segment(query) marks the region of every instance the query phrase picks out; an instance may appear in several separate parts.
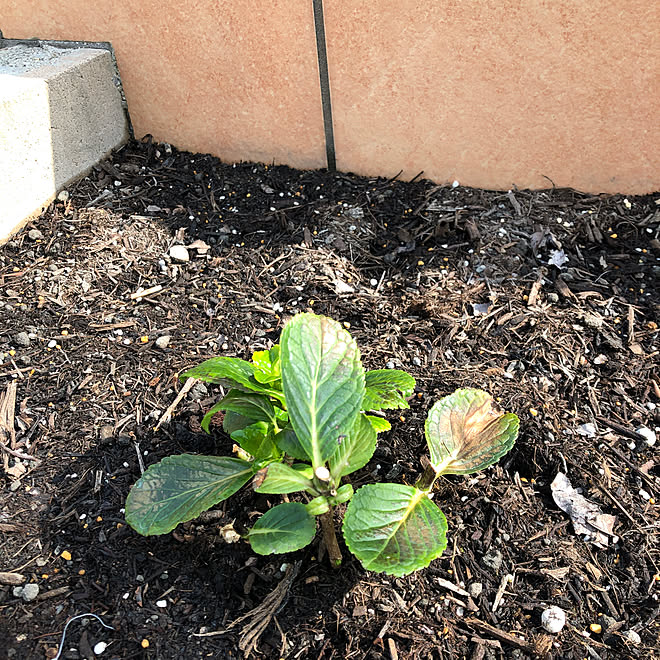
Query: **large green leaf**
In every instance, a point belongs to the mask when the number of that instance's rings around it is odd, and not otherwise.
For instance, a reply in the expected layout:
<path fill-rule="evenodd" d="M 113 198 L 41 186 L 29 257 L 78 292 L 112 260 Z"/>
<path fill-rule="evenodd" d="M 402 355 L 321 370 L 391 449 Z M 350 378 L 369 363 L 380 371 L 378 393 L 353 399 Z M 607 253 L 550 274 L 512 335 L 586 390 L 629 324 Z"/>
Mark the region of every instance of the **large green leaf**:
<path fill-rule="evenodd" d="M 304 504 L 297 502 L 279 504 L 268 511 L 258 520 L 248 534 L 248 539 L 254 551 L 259 554 L 287 553 L 303 548 L 313 540 L 316 532 L 315 518 L 307 510 Z"/>
<path fill-rule="evenodd" d="M 338 484 L 340 477 L 350 474 L 361 468 L 369 462 L 375 450 L 377 442 L 377 434 L 366 414 L 360 414 L 347 437 L 343 438 L 336 451 L 329 460 L 330 472 Z"/>
<path fill-rule="evenodd" d="M 425 426 L 426 437 L 430 452 L 431 462 L 439 474 L 469 474 L 485 468 L 494 463 L 511 449 L 518 434 L 519 418 L 513 413 L 502 413 L 495 408 L 492 397 L 487 393 L 478 389 L 466 388 L 457 390 L 452 394 L 436 402 L 429 412 Z"/>
<path fill-rule="evenodd" d="M 231 496 L 249 480 L 253 473 L 253 464 L 236 458 L 226 457 L 210 457 L 185 454 L 163 458 L 161 462 L 150 466 L 132 488 L 126 500 L 125 515 L 127 523 L 142 535 L 166 534 L 180 523 L 196 518 L 199 514 Z"/>
<path fill-rule="evenodd" d="M 257 422 L 242 429 L 236 430 L 231 434 L 231 438 L 244 450 L 253 456 L 257 461 L 270 460 L 279 458 L 280 452 L 275 443 L 271 425 L 267 422 Z"/>
<path fill-rule="evenodd" d="M 254 376 L 255 366 L 239 358 L 221 357 L 216 357 L 205 361 L 193 368 L 188 370 L 180 375 L 180 380 L 184 381 L 191 377 L 200 380 L 247 392 L 260 392 L 282 400 L 281 392 L 257 381 Z"/>
<path fill-rule="evenodd" d="M 425 567 L 434 559 L 441 555 L 447 544 L 446 534 L 447 524 L 445 516 L 429 498 L 426 493 L 411 486 L 398 484 L 383 483 L 364 486 L 357 491 L 348 505 L 343 524 L 344 536 L 348 547 L 368 570 L 385 573 L 399 577 Z"/>
<path fill-rule="evenodd" d="M 337 322 L 325 317 L 304 313 L 296 316 L 285 326 L 281 339 L 282 380 L 290 421 L 302 446 L 311 458 L 314 467 L 321 466 L 336 450 L 343 436 L 348 435 L 359 412 L 364 394 L 364 374 L 357 345 L 350 335 Z"/>
<path fill-rule="evenodd" d="M 386 369 L 368 371 L 365 376 L 366 389 L 362 409 L 366 411 L 371 410 L 396 409 L 409 408 L 407 400 L 413 393 L 416 384 L 414 378 L 404 371 Z"/>
<path fill-rule="evenodd" d="M 271 494 L 286 494 L 305 490 L 315 494 L 314 485 L 312 480 L 313 472 L 310 466 L 302 464 L 295 464 L 292 466 L 283 463 L 273 462 L 263 469 L 264 477 L 260 485 L 255 488 L 256 492 Z M 262 475 L 261 471 L 257 476 Z"/>
<path fill-rule="evenodd" d="M 262 384 L 274 383 L 281 379 L 280 362 L 280 346 L 275 344 L 270 350 L 259 351 L 255 352 L 252 357 L 252 362 L 255 368 L 254 373 L 255 379 Z"/>

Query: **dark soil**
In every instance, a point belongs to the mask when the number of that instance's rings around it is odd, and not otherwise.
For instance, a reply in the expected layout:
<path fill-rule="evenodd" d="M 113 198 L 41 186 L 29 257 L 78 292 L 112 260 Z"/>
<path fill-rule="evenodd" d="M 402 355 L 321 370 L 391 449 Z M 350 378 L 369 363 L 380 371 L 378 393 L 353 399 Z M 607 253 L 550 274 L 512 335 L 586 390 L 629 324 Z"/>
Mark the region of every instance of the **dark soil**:
<path fill-rule="evenodd" d="M 122 149 L 0 250 L 0 439 L 3 443 L 0 516 L 0 657 L 54 658 L 66 620 L 81 613 L 97 613 L 114 631 L 89 618 L 69 626 L 62 658 L 90 658 L 98 641 L 108 643 L 103 658 L 240 658 L 241 628 L 256 622 L 251 615 L 224 634 L 217 635 L 276 590 L 281 603 L 259 640 L 255 655 L 268 658 L 522 658 L 650 658 L 658 649 L 658 506 L 660 471 L 657 449 L 634 431 L 642 425 L 653 431 L 660 422 L 659 336 L 660 206 L 654 197 L 588 196 L 569 190 L 497 192 L 436 186 L 427 181 L 403 182 L 251 164 L 226 165 L 209 156 L 185 153 L 145 140 Z M 403 580 L 366 572 L 348 552 L 341 570 L 332 572 L 319 541 L 291 556 L 254 556 L 246 543 L 227 544 L 219 530 L 232 522 L 239 529 L 280 500 L 245 489 L 214 512 L 163 537 L 142 538 L 124 524 L 123 503 L 141 468 L 173 453 L 230 453 L 231 443 L 218 427 L 210 437 L 199 430 L 200 419 L 220 395 L 216 387 L 196 388 L 176 406 L 171 421 L 153 429 L 180 389 L 177 374 L 213 355 L 248 357 L 275 342 L 285 321 L 299 310 L 313 310 L 345 323 L 360 344 L 366 368 L 398 367 L 413 373 L 419 384 L 409 410 L 389 415 L 394 428 L 383 436 L 371 464 L 353 476 L 354 485 L 381 480 L 413 483 L 422 470 L 424 418 L 433 401 L 461 386 L 483 387 L 522 419 L 519 441 L 499 464 L 476 476 L 443 478 L 435 496 L 449 519 L 449 545 L 442 559 Z M 554 502 L 549 485 L 560 471 L 615 523 L 602 548 L 575 531 L 569 518 Z M 552 604 L 566 611 L 567 626 L 552 637 L 541 626 L 541 613 Z M 173 244 L 189 245 L 199 239 L 210 249 L 189 248 L 191 261 L 177 264 L 166 255 Z M 13 594 L 21 578 L 40 587 L 31 602 Z M 142 298 L 130 295 L 159 285 L 163 288 Z M 155 345 L 163 335 L 171 338 L 166 349 Z"/>

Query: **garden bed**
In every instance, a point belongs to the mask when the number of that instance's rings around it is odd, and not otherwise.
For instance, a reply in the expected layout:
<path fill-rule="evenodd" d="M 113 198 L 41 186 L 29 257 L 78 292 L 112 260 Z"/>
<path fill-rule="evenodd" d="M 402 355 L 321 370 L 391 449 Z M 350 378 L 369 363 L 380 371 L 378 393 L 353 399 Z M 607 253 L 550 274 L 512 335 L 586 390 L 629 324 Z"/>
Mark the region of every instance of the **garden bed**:
<path fill-rule="evenodd" d="M 333 174 L 251 164 L 225 165 L 212 157 L 181 152 L 147 140 L 129 145 L 62 196 L 37 221 L 0 250 L 0 436 L 5 445 L 0 510 L 0 569 L 39 586 L 35 599 L 17 596 L 6 574 L 0 584 L 0 647 L 15 659 L 54 657 L 65 622 L 80 613 L 95 613 L 115 630 L 104 629 L 92 618 L 70 624 L 63 658 L 90 658 L 98 641 L 107 643 L 104 658 L 240 657 L 252 616 L 225 630 L 274 592 L 279 600 L 258 640 L 256 654 L 269 658 L 643 658 L 657 647 L 659 466 L 650 434 L 660 422 L 658 296 L 660 212 L 654 197 L 588 196 L 568 190 L 497 192 Z M 313 311 L 343 322 L 358 342 L 366 368 L 404 368 L 418 380 L 410 410 L 390 412 L 392 431 L 382 435 L 372 462 L 350 477 L 355 487 L 370 481 L 413 483 L 422 471 L 423 421 L 432 402 L 460 387 L 483 387 L 522 419 L 518 443 L 496 466 L 475 477 L 443 477 L 434 494 L 449 519 L 449 545 L 443 557 L 406 579 L 368 573 L 347 551 L 342 569 L 332 572 L 319 541 L 292 556 L 255 556 L 245 542 L 227 544 L 219 530 L 230 523 L 239 531 L 280 499 L 245 489 L 210 513 L 162 537 L 141 538 L 124 523 L 122 506 L 142 467 L 173 453 L 231 454 L 231 442 L 217 423 L 211 436 L 201 432 L 200 420 L 219 396 L 219 388 L 196 385 L 155 430 L 180 388 L 178 373 L 216 354 L 250 359 L 252 352 L 277 343 L 283 323 L 298 311 Z M 592 541 L 579 534 L 552 497 L 551 484 L 560 471 L 606 514 L 616 516 L 612 532 Z M 568 624 L 552 636 L 541 627 L 541 613 L 552 604 L 564 609 Z"/>

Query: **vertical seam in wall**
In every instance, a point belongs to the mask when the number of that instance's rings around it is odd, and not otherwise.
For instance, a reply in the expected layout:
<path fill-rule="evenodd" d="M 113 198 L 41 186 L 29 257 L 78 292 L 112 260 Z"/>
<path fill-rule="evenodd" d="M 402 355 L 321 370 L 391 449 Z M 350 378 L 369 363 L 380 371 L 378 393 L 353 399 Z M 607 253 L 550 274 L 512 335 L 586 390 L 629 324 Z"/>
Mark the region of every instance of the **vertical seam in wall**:
<path fill-rule="evenodd" d="M 336 171 L 336 160 L 330 89 L 324 19 L 323 4 L 322 0 L 313 0 L 313 8 L 315 27 L 320 87 L 325 139 L 327 167 L 329 171 Z"/>

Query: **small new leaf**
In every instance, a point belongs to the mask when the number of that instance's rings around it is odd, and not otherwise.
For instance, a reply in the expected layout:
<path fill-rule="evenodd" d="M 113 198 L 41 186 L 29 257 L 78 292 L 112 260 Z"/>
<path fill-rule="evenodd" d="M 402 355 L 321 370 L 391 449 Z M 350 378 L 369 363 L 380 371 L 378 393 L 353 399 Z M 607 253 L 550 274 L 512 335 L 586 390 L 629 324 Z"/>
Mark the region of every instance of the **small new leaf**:
<path fill-rule="evenodd" d="M 425 426 L 426 437 L 430 452 L 431 462 L 438 474 L 470 474 L 493 464 L 511 449 L 518 434 L 519 420 L 514 413 L 502 413 L 495 408 L 492 397 L 482 390 L 467 388 L 459 390 L 435 403 L 428 415 Z"/>
<path fill-rule="evenodd" d="M 416 384 L 414 378 L 404 371 L 386 369 L 368 371 L 365 376 L 365 394 L 362 406 L 362 410 L 404 409 L 409 407 L 407 400 L 413 393 Z"/>
<path fill-rule="evenodd" d="M 247 537 L 254 551 L 259 554 L 287 553 L 303 548 L 311 542 L 316 532 L 316 525 L 314 516 L 309 513 L 304 504 L 296 502 L 279 504 L 268 511 L 258 520 L 249 532 Z"/>
<path fill-rule="evenodd" d="M 387 419 L 373 415 L 365 415 L 370 422 L 376 433 L 379 433 L 391 430 L 391 424 Z"/>
<path fill-rule="evenodd" d="M 280 345 L 275 345 L 270 350 L 258 351 L 253 354 L 252 358 L 252 362 L 254 366 L 254 377 L 259 383 L 266 384 L 275 383 L 281 379 L 280 362 Z"/>
<path fill-rule="evenodd" d="M 252 456 L 258 461 L 279 459 L 280 453 L 275 443 L 271 425 L 266 422 L 257 422 L 242 429 L 236 430 L 231 434 L 231 438 L 245 451 Z"/>
<path fill-rule="evenodd" d="M 316 493 L 312 480 L 313 472 L 310 466 L 303 464 L 296 464 L 290 466 L 283 463 L 273 462 L 268 465 L 265 469 L 265 477 L 259 486 L 255 488 L 255 492 L 271 494 L 286 494 L 305 490 L 314 494 Z"/>

